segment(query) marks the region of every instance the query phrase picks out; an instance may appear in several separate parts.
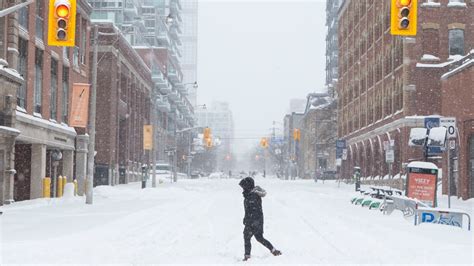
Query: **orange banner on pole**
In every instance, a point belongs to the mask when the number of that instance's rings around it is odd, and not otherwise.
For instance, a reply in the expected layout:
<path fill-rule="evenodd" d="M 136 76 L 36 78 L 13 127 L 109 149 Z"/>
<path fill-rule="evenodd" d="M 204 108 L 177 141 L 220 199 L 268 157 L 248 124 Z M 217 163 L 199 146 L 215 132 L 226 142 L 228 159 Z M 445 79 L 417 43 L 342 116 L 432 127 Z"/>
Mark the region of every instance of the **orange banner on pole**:
<path fill-rule="evenodd" d="M 72 127 L 78 127 L 83 128 L 87 127 L 88 119 L 89 106 L 89 102 L 90 84 L 74 83 L 72 93 L 72 102 L 71 106 L 69 120 L 69 125 Z"/>
<path fill-rule="evenodd" d="M 143 140 L 144 150 L 152 150 L 153 148 L 153 126 L 151 125 L 144 125 L 143 134 Z"/>

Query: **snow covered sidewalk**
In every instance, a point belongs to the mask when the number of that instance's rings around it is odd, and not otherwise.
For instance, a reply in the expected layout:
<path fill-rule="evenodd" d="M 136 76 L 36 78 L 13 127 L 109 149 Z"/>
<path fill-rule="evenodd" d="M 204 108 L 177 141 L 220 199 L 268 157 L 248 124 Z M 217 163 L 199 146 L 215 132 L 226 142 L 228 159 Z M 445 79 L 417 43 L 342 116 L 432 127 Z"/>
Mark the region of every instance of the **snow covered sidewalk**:
<path fill-rule="evenodd" d="M 140 184 L 132 184 L 113 187 L 99 187 L 95 189 L 94 206 L 85 205 L 83 198 L 52 200 L 43 199 L 17 203 L 3 208 L 4 213 L 0 218 L 1 231 L 0 254 L 0 264 L 49 263 L 61 264 L 74 263 L 103 264 L 117 263 L 124 264 L 183 264 L 244 264 L 241 260 L 243 256 L 243 208 L 241 191 L 237 179 L 225 180 L 180 180 L 175 184 L 165 183 L 154 189 L 140 190 Z M 327 182 L 323 184 L 312 181 L 283 181 L 275 179 L 257 179 L 256 183 L 266 189 L 268 194 L 263 200 L 265 220 L 265 237 L 284 253 L 281 257 L 274 257 L 261 245 L 252 239 L 252 259 L 245 264 L 307 264 L 330 263 L 413 263 L 472 264 L 473 234 L 465 230 L 447 226 L 424 224 L 415 227 L 412 220 L 405 220 L 397 210 L 390 217 L 349 203 L 353 187 L 342 184 L 339 189 L 336 183 Z M 466 210 L 472 214 L 472 202 L 452 201 L 455 208 Z"/>

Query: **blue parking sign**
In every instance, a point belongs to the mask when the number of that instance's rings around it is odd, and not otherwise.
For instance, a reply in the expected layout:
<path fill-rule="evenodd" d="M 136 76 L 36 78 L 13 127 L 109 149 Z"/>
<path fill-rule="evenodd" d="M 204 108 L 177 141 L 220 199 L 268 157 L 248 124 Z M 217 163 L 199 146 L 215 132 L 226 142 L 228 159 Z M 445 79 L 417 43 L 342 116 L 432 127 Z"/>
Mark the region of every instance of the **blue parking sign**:
<path fill-rule="evenodd" d="M 435 127 L 439 127 L 440 125 L 440 118 L 438 117 L 425 117 L 424 121 L 424 125 L 428 130 Z"/>

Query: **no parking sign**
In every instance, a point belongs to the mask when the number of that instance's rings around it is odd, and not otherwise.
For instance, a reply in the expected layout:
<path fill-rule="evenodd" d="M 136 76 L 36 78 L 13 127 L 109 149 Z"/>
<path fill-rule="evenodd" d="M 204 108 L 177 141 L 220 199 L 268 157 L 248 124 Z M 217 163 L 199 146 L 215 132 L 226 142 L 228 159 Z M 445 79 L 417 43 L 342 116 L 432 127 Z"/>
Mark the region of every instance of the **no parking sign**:
<path fill-rule="evenodd" d="M 440 126 L 448 128 L 447 129 L 447 135 L 448 139 L 452 138 L 456 138 L 456 118 L 452 117 L 443 117 L 441 118 L 440 119 Z"/>

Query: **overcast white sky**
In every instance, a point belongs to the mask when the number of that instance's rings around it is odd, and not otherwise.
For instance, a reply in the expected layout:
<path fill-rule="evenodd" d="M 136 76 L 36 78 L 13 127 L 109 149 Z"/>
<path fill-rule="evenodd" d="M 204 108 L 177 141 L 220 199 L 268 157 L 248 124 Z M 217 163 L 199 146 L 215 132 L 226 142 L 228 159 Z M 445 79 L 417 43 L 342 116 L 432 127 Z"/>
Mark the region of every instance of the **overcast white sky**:
<path fill-rule="evenodd" d="M 238 0 L 209 1 L 199 1 L 198 56 L 198 104 L 209 104 L 214 100 L 229 102 L 234 115 L 236 137 L 260 137 L 268 134 L 274 120 L 281 122 L 289 107 L 289 100 L 293 98 L 304 98 L 310 92 L 323 90 L 325 80 L 325 0 L 299 1 L 295 0 L 281 1 L 262 0 L 258 1 Z"/>

